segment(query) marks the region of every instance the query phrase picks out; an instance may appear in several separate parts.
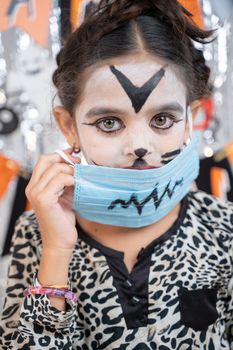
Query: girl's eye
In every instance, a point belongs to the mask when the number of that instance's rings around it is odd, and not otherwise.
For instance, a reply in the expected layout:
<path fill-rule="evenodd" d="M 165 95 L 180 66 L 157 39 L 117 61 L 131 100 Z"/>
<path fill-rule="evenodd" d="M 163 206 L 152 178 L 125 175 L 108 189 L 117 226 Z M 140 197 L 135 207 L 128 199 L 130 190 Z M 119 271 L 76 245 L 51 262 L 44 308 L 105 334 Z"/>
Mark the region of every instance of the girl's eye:
<path fill-rule="evenodd" d="M 114 118 L 109 118 L 107 119 L 100 120 L 95 122 L 95 126 L 96 125 L 98 129 L 102 130 L 102 131 L 110 133 L 110 132 L 114 132 L 118 131 L 123 127 L 121 121 Z"/>
<path fill-rule="evenodd" d="M 176 121 L 174 116 L 167 114 L 159 114 L 152 119 L 151 126 L 158 129 L 168 129 L 172 127 Z"/>

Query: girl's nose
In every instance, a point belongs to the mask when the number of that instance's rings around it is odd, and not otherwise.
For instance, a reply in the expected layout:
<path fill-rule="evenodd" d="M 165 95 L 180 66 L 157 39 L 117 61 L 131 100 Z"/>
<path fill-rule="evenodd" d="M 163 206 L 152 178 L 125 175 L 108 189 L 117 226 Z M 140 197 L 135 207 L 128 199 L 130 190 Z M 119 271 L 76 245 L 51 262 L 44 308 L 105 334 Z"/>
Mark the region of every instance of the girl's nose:
<path fill-rule="evenodd" d="M 140 148 L 134 151 L 134 152 L 137 157 L 142 158 L 147 154 L 148 150 L 144 148 Z"/>

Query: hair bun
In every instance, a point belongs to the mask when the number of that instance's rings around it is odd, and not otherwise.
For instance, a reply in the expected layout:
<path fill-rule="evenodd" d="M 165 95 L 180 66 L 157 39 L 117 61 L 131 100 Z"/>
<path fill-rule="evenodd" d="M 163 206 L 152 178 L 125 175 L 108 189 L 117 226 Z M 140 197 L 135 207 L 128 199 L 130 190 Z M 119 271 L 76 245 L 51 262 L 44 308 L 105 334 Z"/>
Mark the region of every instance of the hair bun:
<path fill-rule="evenodd" d="M 206 42 L 206 39 L 214 32 L 203 30 L 196 25 L 192 19 L 193 15 L 176 0 L 105 0 L 101 0 L 96 11 L 93 13 L 102 17 L 102 36 L 108 32 L 108 23 L 111 23 L 109 30 L 113 30 L 113 27 L 116 28 L 134 18 L 143 15 L 155 17 L 171 28 L 171 30 L 181 37 L 187 36 L 193 40 L 202 43 Z"/>
<path fill-rule="evenodd" d="M 201 30 L 192 20 L 192 15 L 176 0 L 101 0 L 95 11 L 91 11 L 82 24 L 67 39 L 57 58 L 58 66 L 53 75 L 53 82 L 57 88 L 59 97 L 64 107 L 72 114 L 83 92 L 83 85 L 85 81 L 85 69 L 97 63 L 110 59 L 131 54 L 138 54 L 138 50 L 143 50 L 150 54 L 157 56 L 176 65 L 180 72 L 187 88 L 187 100 L 191 102 L 208 94 L 208 82 L 210 70 L 206 63 L 202 52 L 195 48 L 194 41 L 205 43 L 213 32 Z"/>

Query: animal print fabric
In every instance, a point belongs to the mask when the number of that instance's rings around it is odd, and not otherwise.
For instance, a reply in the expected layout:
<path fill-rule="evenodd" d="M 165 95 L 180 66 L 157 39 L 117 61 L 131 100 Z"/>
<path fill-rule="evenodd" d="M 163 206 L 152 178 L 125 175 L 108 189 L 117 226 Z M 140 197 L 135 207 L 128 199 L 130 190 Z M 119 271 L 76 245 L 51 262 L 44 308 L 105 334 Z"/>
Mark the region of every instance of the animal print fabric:
<path fill-rule="evenodd" d="M 188 193 L 188 203 L 185 216 L 176 232 L 161 244 L 156 245 L 151 257 L 148 292 L 149 313 L 147 326 L 131 329 L 127 329 L 118 295 L 105 257 L 96 249 L 79 239 L 70 264 L 69 279 L 73 290 L 80 296 L 77 304 L 69 303 L 67 312 L 61 312 L 54 308 L 46 296 L 37 296 L 23 297 L 23 290 L 32 283 L 33 275 L 37 271 L 41 252 L 41 239 L 37 221 L 33 211 L 25 212 L 17 222 L 11 250 L 12 260 L 9 272 L 4 309 L 0 326 L 0 350 L 32 349 L 93 350 L 97 349 L 124 350 L 170 350 L 174 349 L 187 350 L 214 350 L 233 349 L 233 285 L 232 281 L 233 255 L 233 204 L 226 203 L 203 192 L 198 191 Z"/>

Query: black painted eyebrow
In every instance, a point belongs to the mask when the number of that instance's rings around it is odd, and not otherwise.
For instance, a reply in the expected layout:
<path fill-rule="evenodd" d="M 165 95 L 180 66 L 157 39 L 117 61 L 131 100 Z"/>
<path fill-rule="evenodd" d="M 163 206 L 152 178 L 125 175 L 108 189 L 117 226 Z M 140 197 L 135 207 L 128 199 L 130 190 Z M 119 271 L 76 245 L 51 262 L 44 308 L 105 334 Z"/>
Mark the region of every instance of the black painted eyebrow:
<path fill-rule="evenodd" d="M 90 118 L 98 116 L 107 115 L 112 115 L 119 114 L 121 115 L 126 114 L 129 112 L 120 109 L 108 107 L 101 107 L 96 106 L 89 110 L 86 115 L 87 118 Z M 152 108 L 147 111 L 147 113 L 152 114 L 160 112 L 165 111 L 177 112 L 183 114 L 185 110 L 184 109 L 178 102 L 174 101 L 174 102 L 165 103 L 165 104 Z"/>

